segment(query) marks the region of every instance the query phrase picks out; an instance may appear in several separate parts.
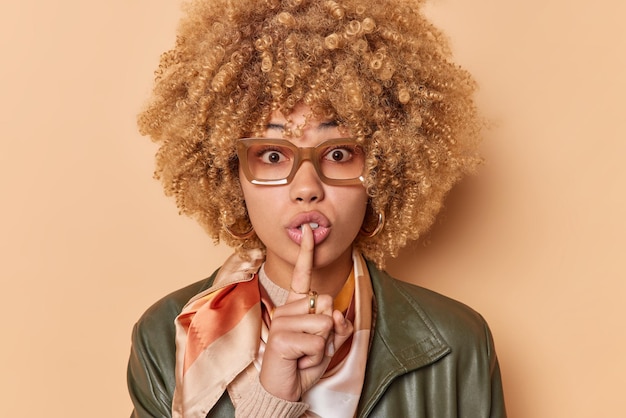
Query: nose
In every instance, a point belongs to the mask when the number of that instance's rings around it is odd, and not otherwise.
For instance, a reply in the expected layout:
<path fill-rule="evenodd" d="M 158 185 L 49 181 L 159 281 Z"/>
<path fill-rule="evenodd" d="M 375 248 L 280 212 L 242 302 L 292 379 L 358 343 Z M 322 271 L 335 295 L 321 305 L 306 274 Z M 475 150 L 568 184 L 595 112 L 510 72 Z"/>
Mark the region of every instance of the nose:
<path fill-rule="evenodd" d="M 317 173 L 313 164 L 309 161 L 303 161 L 290 184 L 290 196 L 292 200 L 298 202 L 311 203 L 315 201 L 323 200 L 324 196 L 324 191 L 323 184 Z"/>

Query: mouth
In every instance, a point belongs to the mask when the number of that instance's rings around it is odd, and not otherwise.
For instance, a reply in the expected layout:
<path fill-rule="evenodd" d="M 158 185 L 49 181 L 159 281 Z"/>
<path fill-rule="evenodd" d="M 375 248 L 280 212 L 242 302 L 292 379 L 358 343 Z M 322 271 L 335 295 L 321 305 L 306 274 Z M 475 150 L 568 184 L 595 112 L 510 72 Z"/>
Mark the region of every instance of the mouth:
<path fill-rule="evenodd" d="M 308 223 L 312 230 L 315 230 L 319 228 L 319 224 L 315 222 L 310 222 Z M 297 229 L 302 230 L 302 225 L 301 225 L 297 227 Z"/>
<path fill-rule="evenodd" d="M 300 245 L 302 240 L 302 225 L 307 224 L 310 226 L 313 232 L 314 242 L 317 245 L 323 242 L 327 238 L 331 231 L 331 224 L 327 217 L 321 213 L 316 211 L 300 213 L 290 221 L 286 229 L 289 237 L 297 244 Z"/>

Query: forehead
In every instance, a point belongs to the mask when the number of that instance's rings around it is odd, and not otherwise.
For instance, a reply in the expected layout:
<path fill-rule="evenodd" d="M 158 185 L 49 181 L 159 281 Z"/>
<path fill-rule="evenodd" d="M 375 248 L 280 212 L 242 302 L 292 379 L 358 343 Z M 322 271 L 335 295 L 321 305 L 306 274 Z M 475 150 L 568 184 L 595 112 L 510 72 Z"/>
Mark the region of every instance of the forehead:
<path fill-rule="evenodd" d="M 289 114 L 285 115 L 281 111 L 277 110 L 272 113 L 266 127 L 264 137 L 283 138 L 289 139 L 295 143 L 304 143 L 310 146 L 325 140 L 332 138 L 344 137 L 341 132 L 340 128 L 335 120 L 327 118 L 320 118 L 314 115 L 312 109 L 305 105 L 297 105 Z"/>
<path fill-rule="evenodd" d="M 324 122 L 328 121 L 329 118 L 325 118 L 316 116 L 313 109 L 309 106 L 302 104 L 298 104 L 288 111 L 282 111 L 279 109 L 273 111 L 269 116 L 269 122 L 272 123 L 286 125 L 290 125 L 294 127 L 303 127 L 307 125 L 315 125 L 315 123 Z"/>

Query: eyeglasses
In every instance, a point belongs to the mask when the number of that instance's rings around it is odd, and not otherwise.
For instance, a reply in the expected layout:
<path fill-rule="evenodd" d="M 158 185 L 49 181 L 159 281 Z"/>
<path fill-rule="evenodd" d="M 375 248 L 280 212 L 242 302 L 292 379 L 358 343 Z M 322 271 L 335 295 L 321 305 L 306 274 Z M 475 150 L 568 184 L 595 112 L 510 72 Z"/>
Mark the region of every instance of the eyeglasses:
<path fill-rule="evenodd" d="M 320 179 L 328 185 L 350 185 L 363 184 L 364 180 L 365 154 L 363 148 L 353 138 L 340 138 L 327 140 L 314 147 L 299 148 L 289 141 L 282 139 L 260 138 L 244 138 L 237 141 L 237 151 L 239 162 L 245 176 L 252 184 L 261 185 L 284 185 L 291 182 L 302 163 L 307 160 L 312 163 Z"/>

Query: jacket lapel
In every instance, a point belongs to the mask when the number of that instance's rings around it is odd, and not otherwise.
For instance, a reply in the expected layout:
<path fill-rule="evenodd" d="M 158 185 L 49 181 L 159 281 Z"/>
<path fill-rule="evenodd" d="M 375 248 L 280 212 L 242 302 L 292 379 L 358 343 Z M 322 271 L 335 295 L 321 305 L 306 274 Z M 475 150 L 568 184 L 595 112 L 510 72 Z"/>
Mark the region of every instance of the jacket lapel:
<path fill-rule="evenodd" d="M 402 284 L 376 268 L 369 260 L 368 267 L 373 285 L 375 321 L 363 388 L 358 410 L 358 416 L 367 416 L 390 384 L 396 377 L 435 362 L 450 352 L 450 348 L 415 299 L 404 290 Z"/>

